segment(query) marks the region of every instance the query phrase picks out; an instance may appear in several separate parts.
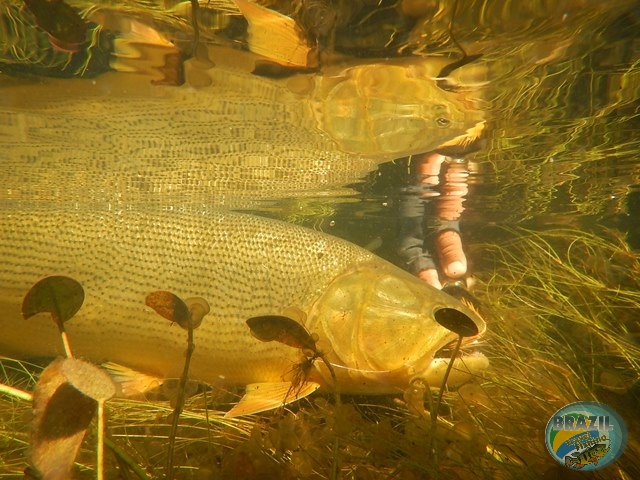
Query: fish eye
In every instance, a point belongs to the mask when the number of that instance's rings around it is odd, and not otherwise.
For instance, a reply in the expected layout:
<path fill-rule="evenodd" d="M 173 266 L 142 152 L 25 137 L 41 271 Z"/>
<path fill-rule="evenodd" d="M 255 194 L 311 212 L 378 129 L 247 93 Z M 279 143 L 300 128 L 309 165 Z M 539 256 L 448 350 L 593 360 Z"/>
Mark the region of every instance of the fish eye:
<path fill-rule="evenodd" d="M 442 117 L 438 117 L 436 120 L 436 124 L 440 127 L 445 127 L 449 126 L 451 122 L 450 121 L 449 119 Z"/>

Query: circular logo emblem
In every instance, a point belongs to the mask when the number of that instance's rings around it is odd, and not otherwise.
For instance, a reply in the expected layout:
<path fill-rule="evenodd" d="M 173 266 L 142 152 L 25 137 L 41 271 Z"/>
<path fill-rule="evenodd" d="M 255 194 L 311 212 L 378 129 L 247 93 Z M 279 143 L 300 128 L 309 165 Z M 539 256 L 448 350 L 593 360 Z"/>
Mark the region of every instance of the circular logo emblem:
<path fill-rule="evenodd" d="M 618 413 L 606 405 L 595 402 L 576 402 L 563 407 L 553 415 L 546 426 L 545 437 L 546 445 L 549 452 L 557 461 L 569 468 L 586 471 L 604 468 L 617 460 L 622 454 L 626 446 L 628 438 L 628 431 L 625 423 Z"/>

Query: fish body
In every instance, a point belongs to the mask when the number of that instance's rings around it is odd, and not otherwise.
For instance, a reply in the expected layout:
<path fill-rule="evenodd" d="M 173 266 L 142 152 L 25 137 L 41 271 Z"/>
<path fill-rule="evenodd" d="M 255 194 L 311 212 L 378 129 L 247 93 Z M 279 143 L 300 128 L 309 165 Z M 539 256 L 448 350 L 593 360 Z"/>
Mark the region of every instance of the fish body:
<path fill-rule="evenodd" d="M 592 464 L 597 466 L 600 459 L 602 459 L 606 453 L 610 451 L 610 446 L 602 443 L 598 443 L 579 453 L 565 456 L 565 466 L 580 469 L 587 465 Z"/>
<path fill-rule="evenodd" d="M 475 324 L 480 334 L 486 327 L 478 315 L 453 298 L 349 242 L 282 222 L 233 213 L 160 211 L 156 212 L 77 210 L 46 205 L 28 210 L 8 208 L 6 201 L 0 219 L 3 238 L 0 247 L 0 355 L 22 357 L 55 355 L 64 352 L 55 324 L 44 314 L 24 320 L 21 315 L 21 301 L 31 286 L 45 275 L 66 275 L 80 282 L 85 292 L 84 306 L 65 326 L 75 355 L 97 362 L 114 362 L 157 377 L 178 377 L 182 371 L 187 333 L 145 306 L 145 297 L 152 291 L 167 290 L 182 298 L 203 297 L 212 307 L 195 333 L 195 347 L 189 377 L 214 384 L 222 380 L 237 384 L 280 382 L 290 379 L 304 355 L 297 349 L 275 342 L 263 343 L 253 337 L 245 321 L 251 317 L 301 311 L 299 322 L 319 337 L 317 345 L 335 367 L 341 392 L 364 393 L 390 393 L 405 387 L 413 376 L 438 377 L 432 366 L 436 351 L 456 338 L 456 334 L 437 323 L 433 315 L 440 310 L 461 312 Z M 317 361 L 308 379 L 331 389 L 330 377 Z"/>
<path fill-rule="evenodd" d="M 168 291 L 184 299 L 201 296 L 212 308 L 195 333 L 196 347 L 190 370 L 191 378 L 212 384 L 221 380 L 245 385 L 287 383 L 306 360 L 298 349 L 253 338 L 245 320 L 266 315 L 291 315 L 319 338 L 317 347 L 334 367 L 341 392 L 386 394 L 406 387 L 413 376 L 426 376 L 435 385 L 447 365 L 433 356 L 457 335 L 436 321 L 437 312 L 461 312 L 481 334 L 485 323 L 466 306 L 352 244 L 312 231 L 263 219 L 209 210 L 209 206 L 248 206 L 260 199 L 317 194 L 318 190 L 354 182 L 381 162 L 402 155 L 431 149 L 462 134 L 481 117 L 479 110 L 463 111 L 456 93 L 440 90 L 429 72 L 442 70 L 419 58 L 420 68 L 382 63 L 322 73 L 326 81 L 309 74 L 278 80 L 252 76 L 241 53 L 211 46 L 208 55 L 216 61 L 185 61 L 183 86 L 151 85 L 148 70 L 175 53 L 164 39 L 154 43 L 148 29 L 132 28 L 145 38 L 119 38 L 111 67 L 117 70 L 91 79 L 43 79 L 35 84 L 0 75 L 0 151 L 6 152 L 0 185 L 0 354 L 22 357 L 62 354 L 62 347 L 55 325 L 48 318 L 21 319 L 21 301 L 31 286 L 44 276 L 63 275 L 78 280 L 85 290 L 85 305 L 65 326 L 75 355 L 97 362 L 113 362 L 161 378 L 181 375 L 187 334 L 145 305 L 145 297 L 156 290 Z M 315 361 L 308 373 L 308 383 L 333 388 L 328 370 Z M 406 125 L 419 125 L 419 142 L 407 142 Z"/>

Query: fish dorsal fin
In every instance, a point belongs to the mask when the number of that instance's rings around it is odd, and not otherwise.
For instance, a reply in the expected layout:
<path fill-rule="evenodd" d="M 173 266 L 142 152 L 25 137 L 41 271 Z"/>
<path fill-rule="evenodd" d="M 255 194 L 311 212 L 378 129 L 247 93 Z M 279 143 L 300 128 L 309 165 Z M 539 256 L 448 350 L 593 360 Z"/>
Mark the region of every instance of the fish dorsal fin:
<path fill-rule="evenodd" d="M 277 408 L 305 397 L 309 395 L 318 389 L 320 385 L 313 382 L 306 382 L 302 385 L 294 390 L 291 387 L 291 382 L 281 382 L 255 383 L 247 385 L 245 395 L 241 398 L 240 402 L 225 414 L 226 418 L 258 413 Z"/>
<path fill-rule="evenodd" d="M 164 379 L 156 376 L 149 375 L 127 367 L 111 362 L 106 362 L 101 365 L 108 372 L 112 378 L 119 386 L 121 396 L 128 397 L 134 397 L 139 396 L 158 387 L 163 383 Z"/>

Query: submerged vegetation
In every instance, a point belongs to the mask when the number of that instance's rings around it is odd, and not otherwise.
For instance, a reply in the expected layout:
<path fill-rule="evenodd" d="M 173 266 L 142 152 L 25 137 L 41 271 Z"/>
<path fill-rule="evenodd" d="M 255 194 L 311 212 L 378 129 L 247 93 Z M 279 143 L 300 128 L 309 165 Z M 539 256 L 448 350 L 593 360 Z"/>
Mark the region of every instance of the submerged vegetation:
<path fill-rule="evenodd" d="M 489 327 L 480 348 L 491 359 L 491 368 L 473 381 L 443 395 L 436 430 L 431 429 L 430 405 L 436 404 L 426 387 L 417 383 L 394 397 L 344 397 L 341 404 L 319 395 L 275 412 L 233 419 L 225 418 L 222 410 L 237 399 L 229 393 L 202 388 L 185 402 L 175 443 L 175 478 L 331 478 L 337 466 L 337 478 L 461 478 L 558 478 L 570 473 L 547 453 L 544 441 L 545 424 L 558 408 L 575 401 L 598 401 L 613 407 L 628 421 L 629 443 L 618 463 L 594 473 L 592 478 L 637 478 L 640 472 L 637 426 L 633 421 L 638 410 L 640 367 L 640 255 L 627 249 L 623 240 L 608 232 L 598 235 L 565 229 L 538 231 L 520 229 L 495 232 L 501 241 L 475 246 L 471 256 L 480 260 L 475 294 L 480 298 Z M 167 444 L 173 409 L 168 401 L 157 398 L 144 400 L 112 399 L 105 404 L 107 441 L 105 478 L 162 478 L 165 474 Z M 25 467 L 29 441 L 30 403 L 2 395 L 0 443 L 3 478 L 20 478 Z M 2 359 L 2 382 L 31 392 L 41 368 L 24 362 Z M 90 432 L 77 459 L 80 478 L 94 478 L 95 434 Z"/>
<path fill-rule="evenodd" d="M 570 229 L 552 229 L 541 231 L 518 229 L 496 233 L 503 243 L 477 246 L 474 257 L 483 259 L 480 271 L 492 273 L 480 285 L 478 294 L 491 308 L 490 327 L 485 338 L 485 352 L 491 359 L 492 367 L 483 380 L 479 414 L 487 431 L 494 429 L 489 423 L 501 426 L 495 433 L 495 442 L 509 444 L 530 468 L 540 471 L 549 460 L 544 448 L 544 421 L 563 405 L 578 401 L 598 401 L 617 409 L 630 426 L 630 444 L 617 465 L 620 469 L 615 478 L 635 478 L 640 470 L 638 459 L 638 444 L 634 443 L 633 422 L 640 400 L 638 388 L 640 376 L 640 327 L 638 316 L 640 305 L 640 254 L 629 250 L 624 240 L 611 232 L 602 232 L 598 235 Z M 609 479 L 616 466 L 602 472 Z"/>
<path fill-rule="evenodd" d="M 545 449 L 544 425 L 557 409 L 575 401 L 599 401 L 612 407 L 628 421 L 629 443 L 619 462 L 586 476 L 590 478 L 640 479 L 639 425 L 634 421 L 640 406 L 640 254 L 610 230 L 592 233 L 566 228 L 535 230 L 494 228 L 491 243 L 470 246 L 478 280 L 473 293 L 480 299 L 488 328 L 478 345 L 492 364 L 481 376 L 440 396 L 419 380 L 391 397 L 313 396 L 274 412 L 238 418 L 225 418 L 225 412 L 241 398 L 237 392 L 199 385 L 185 401 L 175 394 L 168 400 L 169 382 L 143 399 L 113 398 L 104 402 L 104 478 L 145 478 L 216 479 L 222 478 L 469 479 L 574 478 L 575 473 L 556 463 Z M 374 15 L 367 10 L 376 2 L 288 2 L 262 1 L 283 8 L 294 4 L 300 22 L 310 43 L 338 53 L 372 57 L 438 53 L 457 59 L 461 51 L 451 42 L 452 30 L 469 53 L 481 53 L 494 78 L 483 94 L 489 103 L 487 151 L 476 154 L 476 195 L 488 194 L 483 181 L 497 187 L 489 198 L 467 203 L 467 215 L 480 225 L 499 217 L 509 224 L 525 218 L 561 218 L 564 225 L 577 225 L 576 216 L 618 212 L 631 184 L 639 182 L 636 138 L 638 77 L 637 48 L 638 8 L 626 0 L 585 8 L 583 2 L 539 2 L 539 11 L 525 3 L 470 1 L 452 19 L 453 2 L 377 2 L 384 7 Z M 61 70 L 72 76 L 130 68 L 131 58 L 104 51 L 96 39 L 104 28 L 77 27 L 93 53 L 71 63 L 78 39 L 48 29 L 39 14 L 21 21 L 22 3 L 8 1 L 5 16 L 18 32 L 7 32 L 4 69 L 18 72 L 30 63 L 35 74 Z M 118 6 L 94 6 L 86 12 L 88 19 L 110 18 L 130 9 L 157 20 L 156 27 L 175 43 L 145 47 L 170 58 L 192 49 L 191 25 L 199 26 L 201 41 L 222 37 L 235 46 L 255 41 L 233 2 L 218 0 L 203 4 L 193 17 L 185 2 L 178 2 L 169 14 L 159 3 L 134 1 Z M 0 381 L 13 395 L 0 394 L 0 478 L 23 478 L 32 450 L 33 406 L 29 399 L 45 369 L 44 365 L 0 357 Z M 295 223 L 315 221 L 317 228 L 333 226 L 334 198 L 352 191 L 334 189 L 331 196 L 281 201 L 276 214 Z M 97 478 L 96 450 L 101 430 L 90 411 L 76 464 L 77 478 Z M 116 146 L 127 145 L 123 159 L 154 137 L 143 129 L 139 140 L 106 145 L 110 159 Z M 320 179 L 327 172 L 356 168 L 344 162 L 324 163 L 310 156 Z M 173 85 L 185 82 L 181 68 L 168 68 L 156 82 Z M 24 142 L 31 158 L 50 155 L 40 142 Z M 91 116 L 83 110 L 73 137 L 73 151 Z M 251 196 L 258 194 L 241 180 L 228 189 Z M 291 181 L 292 166 L 284 166 L 286 187 L 322 182 Z M 304 382 L 304 370 L 321 356 L 311 347 L 307 362 L 298 366 Z M 293 73 L 280 67 L 270 74 L 257 66 L 254 73 L 275 77 Z M 273 170 L 252 169 L 263 185 Z M 236 161 L 218 177 L 239 175 Z M 191 66 L 194 79 L 212 81 L 204 74 Z M 30 59 L 28 46 L 37 40 L 41 46 Z M 343 207 L 358 200 L 345 195 L 338 203 Z M 215 122 L 205 122 L 208 141 Z M 51 57 L 35 57 L 40 50 L 52 52 Z M 327 17 L 318 7 L 335 8 Z M 378 18 L 394 11 L 393 21 Z M 129 119 L 133 108 L 126 99 L 126 112 Z M 181 391 L 187 388 L 186 367 Z M 128 40 L 144 50 L 136 37 Z M 174 314 L 164 318 L 181 323 Z"/>

